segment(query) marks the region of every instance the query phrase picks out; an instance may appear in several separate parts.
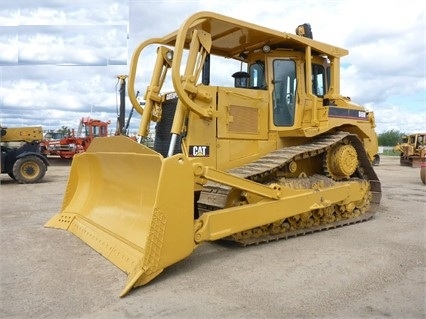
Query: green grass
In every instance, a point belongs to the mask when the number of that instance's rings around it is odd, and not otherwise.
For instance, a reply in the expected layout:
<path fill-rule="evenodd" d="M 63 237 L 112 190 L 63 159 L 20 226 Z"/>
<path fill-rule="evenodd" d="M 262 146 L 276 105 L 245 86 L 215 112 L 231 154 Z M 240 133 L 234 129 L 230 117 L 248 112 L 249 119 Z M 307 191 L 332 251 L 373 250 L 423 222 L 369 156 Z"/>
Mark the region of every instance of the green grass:
<path fill-rule="evenodd" d="M 392 149 L 388 150 L 384 149 L 383 151 L 384 152 L 379 155 L 384 156 L 400 156 L 400 153 L 398 152 L 393 151 Z"/>

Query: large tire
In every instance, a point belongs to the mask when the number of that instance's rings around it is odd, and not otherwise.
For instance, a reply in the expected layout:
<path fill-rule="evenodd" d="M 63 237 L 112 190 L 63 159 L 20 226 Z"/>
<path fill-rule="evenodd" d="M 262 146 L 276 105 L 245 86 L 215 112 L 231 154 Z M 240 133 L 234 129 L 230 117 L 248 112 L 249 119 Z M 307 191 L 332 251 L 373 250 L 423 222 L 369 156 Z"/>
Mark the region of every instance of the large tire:
<path fill-rule="evenodd" d="M 14 163 L 13 168 L 13 175 L 18 183 L 24 184 L 29 183 L 37 183 L 43 178 L 45 174 L 47 169 L 45 163 L 41 159 L 36 156 L 25 156 L 20 158 Z"/>

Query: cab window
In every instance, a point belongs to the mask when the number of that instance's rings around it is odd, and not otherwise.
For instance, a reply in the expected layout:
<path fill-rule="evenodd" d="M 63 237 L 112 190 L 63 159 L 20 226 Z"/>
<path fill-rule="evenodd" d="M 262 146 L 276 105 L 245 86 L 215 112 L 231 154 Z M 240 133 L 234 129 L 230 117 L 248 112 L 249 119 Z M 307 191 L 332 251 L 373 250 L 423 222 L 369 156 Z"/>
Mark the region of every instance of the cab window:
<path fill-rule="evenodd" d="M 297 82 L 296 75 L 296 68 L 294 60 L 284 59 L 276 59 L 273 63 L 273 82 L 274 86 L 273 95 L 273 123 L 277 126 L 291 126 L 294 124 L 295 106 L 295 98 Z"/>
<path fill-rule="evenodd" d="M 326 93 L 327 88 L 326 81 L 326 71 L 323 65 L 316 64 L 312 64 L 312 94 L 313 94 L 319 97 L 323 97 Z"/>
<path fill-rule="evenodd" d="M 255 63 L 250 65 L 249 72 L 249 88 L 265 89 L 266 88 L 265 81 L 265 69 L 263 61 L 259 61 Z"/>

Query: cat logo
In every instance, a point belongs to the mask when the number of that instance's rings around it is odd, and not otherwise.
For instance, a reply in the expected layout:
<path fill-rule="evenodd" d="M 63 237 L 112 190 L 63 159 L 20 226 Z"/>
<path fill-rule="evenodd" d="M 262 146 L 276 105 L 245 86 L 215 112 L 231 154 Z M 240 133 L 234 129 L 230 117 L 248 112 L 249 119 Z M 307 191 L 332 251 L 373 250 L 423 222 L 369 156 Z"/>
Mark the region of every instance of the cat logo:
<path fill-rule="evenodd" d="M 198 146 L 193 145 L 189 147 L 189 156 L 192 157 L 208 157 L 209 155 L 209 146 Z"/>

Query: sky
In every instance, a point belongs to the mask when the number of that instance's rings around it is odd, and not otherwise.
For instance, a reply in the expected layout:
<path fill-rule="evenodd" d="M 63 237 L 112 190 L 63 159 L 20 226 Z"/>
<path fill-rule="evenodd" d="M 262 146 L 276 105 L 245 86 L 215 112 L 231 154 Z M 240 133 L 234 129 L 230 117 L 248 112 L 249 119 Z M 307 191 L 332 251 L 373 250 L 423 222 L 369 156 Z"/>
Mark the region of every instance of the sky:
<path fill-rule="evenodd" d="M 314 39 L 347 49 L 350 54 L 341 59 L 341 94 L 375 112 L 377 134 L 391 130 L 409 133 L 426 131 L 426 18 L 423 0 L 388 1 L 376 0 L 275 0 L 89 0 L 62 1 L 58 0 L 0 0 L 0 125 L 9 127 L 41 125 L 44 130 L 56 130 L 62 127 L 77 128 L 81 117 L 89 117 L 112 122 L 110 131 L 114 132 L 119 101 L 117 75 L 128 75 L 130 58 L 137 45 L 147 39 L 162 36 L 177 30 L 187 17 L 199 11 L 212 11 L 277 30 L 293 33 L 297 25 L 308 22 L 312 27 Z M 139 77 L 135 90 L 143 93 L 149 83 L 149 73 Z M 135 112 L 130 125 L 130 132 L 136 134 L 140 118 Z M 143 65 L 137 69 L 142 73 L 147 69 Z M 127 99 L 127 118 L 131 105 Z M 228 73 L 223 75 L 230 78 Z"/>

